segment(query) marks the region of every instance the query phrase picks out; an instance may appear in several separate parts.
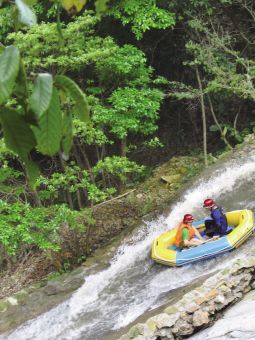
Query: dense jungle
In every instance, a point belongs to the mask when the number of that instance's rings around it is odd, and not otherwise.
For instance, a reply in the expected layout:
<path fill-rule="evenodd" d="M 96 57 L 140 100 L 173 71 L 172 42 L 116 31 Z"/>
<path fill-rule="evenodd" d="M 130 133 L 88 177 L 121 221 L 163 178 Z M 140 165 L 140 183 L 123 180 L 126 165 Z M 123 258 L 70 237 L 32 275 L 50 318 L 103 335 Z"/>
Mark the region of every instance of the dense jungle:
<path fill-rule="evenodd" d="M 235 147 L 255 130 L 255 102 L 255 6 L 252 0 L 120 0 L 116 1 L 56 0 L 49 1 L 23 0 L 7 1 L 1 0 L 0 5 L 0 114 L 1 130 L 0 153 L 0 274 L 3 286 L 7 276 L 36 264 L 19 284 L 8 285 L 8 289 L 1 288 L 1 297 L 53 271 L 65 272 L 79 265 L 101 244 L 110 240 L 119 230 L 107 231 L 94 246 L 90 243 L 96 225 L 102 225 L 108 213 L 132 216 L 146 214 L 155 208 L 155 197 L 147 208 L 137 205 L 135 199 L 113 209 L 108 204 L 142 186 L 152 175 L 157 167 L 172 159 L 175 167 L 188 179 L 206 167 L 220 154 Z"/>

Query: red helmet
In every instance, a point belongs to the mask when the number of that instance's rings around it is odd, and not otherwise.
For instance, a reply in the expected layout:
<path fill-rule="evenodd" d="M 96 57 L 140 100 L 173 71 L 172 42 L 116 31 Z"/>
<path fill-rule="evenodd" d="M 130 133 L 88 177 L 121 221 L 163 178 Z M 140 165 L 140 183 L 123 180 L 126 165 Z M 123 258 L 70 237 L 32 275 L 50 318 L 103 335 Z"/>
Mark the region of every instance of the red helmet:
<path fill-rule="evenodd" d="M 203 207 L 206 208 L 212 208 L 215 204 L 214 200 L 212 199 L 208 199 L 204 200 L 204 202 Z"/>
<path fill-rule="evenodd" d="M 192 215 L 190 214 L 185 214 L 183 219 L 183 223 L 186 223 L 194 221 L 194 219 Z"/>

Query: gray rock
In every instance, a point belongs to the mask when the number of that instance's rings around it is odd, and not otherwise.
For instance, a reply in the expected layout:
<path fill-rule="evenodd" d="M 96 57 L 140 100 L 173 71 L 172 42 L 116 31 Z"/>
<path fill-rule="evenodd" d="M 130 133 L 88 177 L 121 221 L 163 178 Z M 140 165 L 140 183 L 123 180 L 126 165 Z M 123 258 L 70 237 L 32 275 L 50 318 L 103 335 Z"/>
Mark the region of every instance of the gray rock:
<path fill-rule="evenodd" d="M 122 335 L 119 339 L 120 340 L 130 340 L 129 336 L 126 334 Z"/>
<path fill-rule="evenodd" d="M 163 328 L 161 329 L 156 332 L 155 331 L 155 335 L 158 337 L 159 336 L 162 338 L 172 340 L 170 339 L 174 339 L 174 336 L 170 328 Z"/>
<path fill-rule="evenodd" d="M 193 326 L 195 327 L 199 327 L 203 325 L 207 325 L 208 324 L 210 320 L 209 321 L 209 316 L 208 312 L 202 310 L 198 310 L 194 312 L 193 317 Z"/>
<path fill-rule="evenodd" d="M 200 308 L 200 306 L 194 302 L 192 302 L 185 307 L 187 308 L 185 308 L 187 313 L 192 314 Z"/>
<path fill-rule="evenodd" d="M 160 329 L 164 327 L 169 327 L 173 326 L 178 319 L 180 315 L 180 313 L 176 313 L 176 314 L 169 315 L 166 313 L 161 313 L 149 319 L 148 322 L 150 322 L 154 323 L 157 329 Z"/>
<path fill-rule="evenodd" d="M 44 291 L 45 294 L 51 296 L 49 295 L 54 295 L 64 293 L 68 293 L 73 291 L 77 289 L 84 283 L 84 279 L 77 277 L 73 277 L 69 278 L 63 282 L 62 282 L 57 279 L 49 281 L 47 285 L 45 286 Z"/>
<path fill-rule="evenodd" d="M 128 333 L 127 333 L 130 339 L 133 339 L 140 335 L 143 335 L 144 333 L 144 325 L 140 323 L 139 323 L 135 325 L 129 329 Z"/>
<path fill-rule="evenodd" d="M 188 335 L 193 334 L 194 330 L 194 328 L 192 324 L 184 320 L 180 319 L 176 322 L 175 326 L 172 329 L 173 334 L 179 335 L 177 336 Z"/>

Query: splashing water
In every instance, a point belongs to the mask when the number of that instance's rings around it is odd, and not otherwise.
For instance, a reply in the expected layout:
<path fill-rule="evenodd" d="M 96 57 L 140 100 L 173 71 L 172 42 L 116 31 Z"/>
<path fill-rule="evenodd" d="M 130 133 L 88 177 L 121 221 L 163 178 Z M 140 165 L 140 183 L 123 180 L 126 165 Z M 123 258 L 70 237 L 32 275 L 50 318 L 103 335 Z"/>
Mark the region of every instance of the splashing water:
<path fill-rule="evenodd" d="M 229 210 L 244 208 L 255 208 L 254 194 L 255 190 L 249 182 L 255 180 L 255 156 L 251 155 L 244 160 L 226 163 L 227 169 L 216 169 L 208 174 L 209 178 L 204 178 L 193 185 L 172 208 L 171 212 L 167 218 L 160 216 L 156 221 L 148 222 L 131 236 L 128 243 L 120 246 L 108 268 L 96 274 L 88 276 L 84 285 L 74 293 L 71 298 L 55 308 L 33 320 L 26 323 L 7 336 L 5 340 L 85 340 L 89 339 L 100 340 L 111 330 L 118 329 L 130 323 L 147 310 L 158 306 L 164 301 L 163 294 L 177 288 L 183 286 L 194 279 L 226 266 L 236 258 L 244 255 L 249 242 L 238 251 L 215 259 L 180 268 L 168 268 L 153 263 L 149 258 L 151 243 L 155 237 L 168 229 L 175 227 L 184 213 L 193 213 L 199 219 L 203 213 L 201 207 L 204 198 L 212 197 Z"/>

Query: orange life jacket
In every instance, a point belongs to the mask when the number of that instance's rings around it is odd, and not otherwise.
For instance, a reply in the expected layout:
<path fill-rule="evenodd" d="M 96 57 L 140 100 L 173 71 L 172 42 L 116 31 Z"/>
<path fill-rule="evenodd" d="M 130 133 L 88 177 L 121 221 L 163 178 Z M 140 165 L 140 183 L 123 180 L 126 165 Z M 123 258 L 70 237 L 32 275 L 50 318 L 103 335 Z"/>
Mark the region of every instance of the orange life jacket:
<path fill-rule="evenodd" d="M 178 248 L 183 240 L 182 237 L 182 230 L 185 228 L 187 228 L 189 232 L 189 238 L 190 236 L 189 240 L 191 240 L 195 234 L 194 228 L 191 226 L 182 222 L 181 222 L 178 227 L 177 233 L 175 239 L 175 244 Z"/>

